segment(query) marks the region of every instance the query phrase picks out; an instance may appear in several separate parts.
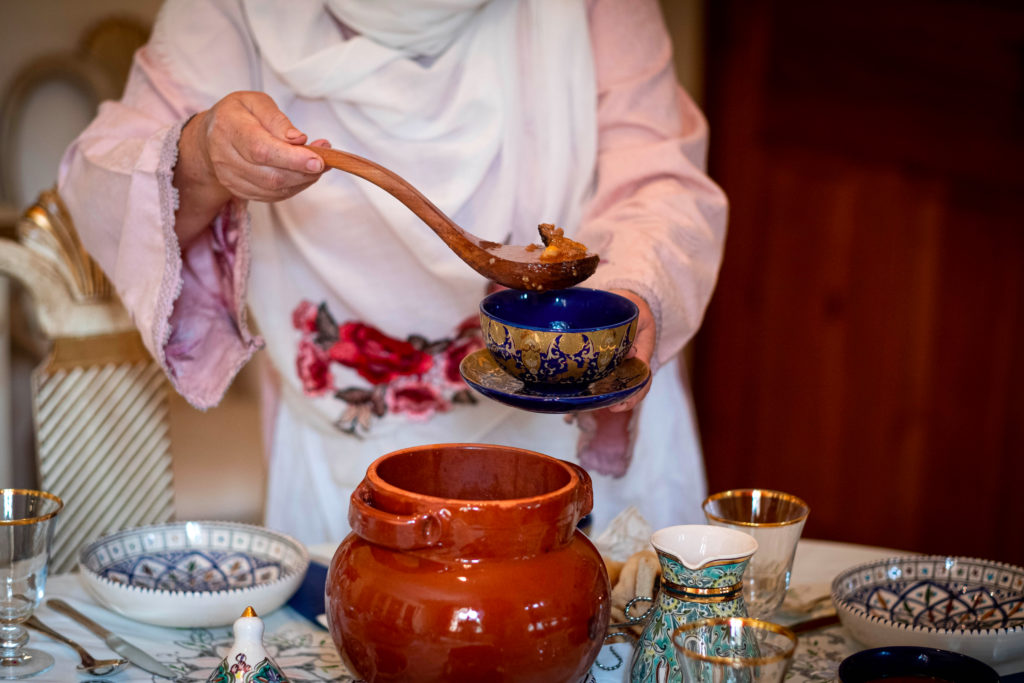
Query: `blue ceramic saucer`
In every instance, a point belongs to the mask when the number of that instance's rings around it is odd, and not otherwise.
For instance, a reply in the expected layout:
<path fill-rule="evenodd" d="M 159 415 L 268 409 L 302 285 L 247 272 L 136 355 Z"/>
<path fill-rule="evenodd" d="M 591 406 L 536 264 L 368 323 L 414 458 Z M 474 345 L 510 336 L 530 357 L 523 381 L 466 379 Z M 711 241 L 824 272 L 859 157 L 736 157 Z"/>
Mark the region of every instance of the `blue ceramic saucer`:
<path fill-rule="evenodd" d="M 460 364 L 460 374 L 472 388 L 487 397 L 510 406 L 533 412 L 550 413 L 565 413 L 599 409 L 622 402 L 644 387 L 650 379 L 650 369 L 642 360 L 635 358 L 626 359 L 604 378 L 572 390 L 551 391 L 537 385 L 527 385 L 506 372 L 495 360 L 487 349 L 481 349 L 466 356 Z"/>
<path fill-rule="evenodd" d="M 999 683 L 1000 678 L 993 668 L 980 661 L 962 654 L 934 648 L 907 646 L 893 646 L 860 651 L 846 658 L 839 666 L 838 673 L 840 683 L 865 683 L 897 677 L 945 681 L 952 683 Z"/>

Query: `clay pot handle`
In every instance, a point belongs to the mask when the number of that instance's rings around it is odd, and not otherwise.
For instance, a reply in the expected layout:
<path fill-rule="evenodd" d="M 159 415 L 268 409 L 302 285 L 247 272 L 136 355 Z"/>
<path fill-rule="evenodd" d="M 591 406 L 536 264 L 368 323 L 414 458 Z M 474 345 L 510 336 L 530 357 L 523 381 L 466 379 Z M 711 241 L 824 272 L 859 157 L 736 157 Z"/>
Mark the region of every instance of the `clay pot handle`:
<path fill-rule="evenodd" d="M 349 519 L 350 526 L 357 535 L 371 543 L 398 550 L 410 550 L 429 547 L 439 544 L 444 533 L 444 524 L 438 516 L 430 513 L 423 513 L 412 515 L 400 515 L 386 512 L 373 507 L 370 492 L 364 485 L 360 484 L 353 493 L 350 500 Z"/>
<path fill-rule="evenodd" d="M 577 491 L 577 523 L 593 509 L 593 487 L 591 477 L 585 469 L 575 463 L 567 462 L 576 472 L 580 481 Z"/>

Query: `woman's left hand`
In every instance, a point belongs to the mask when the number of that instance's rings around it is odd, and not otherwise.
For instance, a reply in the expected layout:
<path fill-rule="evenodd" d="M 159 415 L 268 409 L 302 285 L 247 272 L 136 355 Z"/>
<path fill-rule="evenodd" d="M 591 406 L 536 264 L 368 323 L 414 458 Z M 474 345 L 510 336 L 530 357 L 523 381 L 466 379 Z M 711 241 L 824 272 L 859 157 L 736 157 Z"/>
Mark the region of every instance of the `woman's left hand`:
<path fill-rule="evenodd" d="M 611 290 L 616 293 L 627 298 L 638 306 L 639 311 L 637 323 L 637 330 L 633 345 L 627 357 L 636 357 L 650 365 L 654 350 L 656 339 L 656 325 L 653 314 L 645 301 L 635 293 L 627 290 Z M 650 380 L 645 387 L 625 401 L 608 408 L 612 412 L 623 412 L 631 410 L 646 396 L 651 386 Z"/>
<path fill-rule="evenodd" d="M 625 401 L 606 408 L 566 415 L 568 421 L 575 420 L 580 430 L 578 453 L 581 465 L 591 472 L 613 477 L 621 477 L 627 472 L 632 457 L 630 443 L 630 425 L 634 423 L 635 415 L 630 412 L 646 395 L 651 385 L 649 380 L 645 387 Z M 627 357 L 636 357 L 649 365 L 654 352 L 656 337 L 656 324 L 650 308 L 644 300 L 633 292 L 624 290 L 611 290 L 634 302 L 639 310 L 636 333 L 633 345 Z"/>

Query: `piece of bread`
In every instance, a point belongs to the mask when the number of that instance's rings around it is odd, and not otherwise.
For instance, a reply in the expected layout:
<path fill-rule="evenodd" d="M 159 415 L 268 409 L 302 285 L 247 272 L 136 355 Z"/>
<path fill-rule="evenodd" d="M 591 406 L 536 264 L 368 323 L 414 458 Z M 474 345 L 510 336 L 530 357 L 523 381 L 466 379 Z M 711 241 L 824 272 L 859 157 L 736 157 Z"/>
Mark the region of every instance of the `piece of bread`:
<path fill-rule="evenodd" d="M 613 585 L 611 596 L 611 623 L 622 623 L 628 621 L 624 612 L 626 604 L 635 597 L 655 598 L 654 589 L 660 573 L 660 565 L 654 550 L 645 550 L 633 554 L 623 564 L 618 575 L 618 579 Z M 630 616 L 635 619 L 644 613 L 651 603 L 638 601 L 630 610 Z M 629 629 L 637 635 L 642 631 L 642 624 L 636 624 Z"/>
<path fill-rule="evenodd" d="M 625 563 L 603 557 L 609 579 L 610 586 L 614 587 L 618 581 L 623 567 Z"/>
<path fill-rule="evenodd" d="M 644 596 L 654 598 L 653 593 L 657 577 L 660 576 L 660 564 L 654 551 L 646 550 L 639 553 L 638 565 L 633 597 Z"/>

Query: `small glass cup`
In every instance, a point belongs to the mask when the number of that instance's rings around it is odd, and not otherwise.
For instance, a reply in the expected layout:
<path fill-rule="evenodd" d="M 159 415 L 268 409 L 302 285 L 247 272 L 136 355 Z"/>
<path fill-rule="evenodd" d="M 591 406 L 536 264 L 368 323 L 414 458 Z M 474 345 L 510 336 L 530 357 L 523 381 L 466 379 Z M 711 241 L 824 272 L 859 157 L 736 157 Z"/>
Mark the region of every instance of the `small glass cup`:
<path fill-rule="evenodd" d="M 54 663 L 52 656 L 44 652 L 24 647 L 28 640 L 28 633 L 21 624 L 30 617 L 43 597 L 50 551 L 55 527 L 55 519 L 64 506 L 61 498 L 47 492 L 18 489 L 0 489 L 0 679 L 19 679 L 38 674 L 49 669 Z"/>
<path fill-rule="evenodd" d="M 745 600 L 749 617 L 769 619 L 782 603 L 788 590 L 795 551 L 810 509 L 803 500 L 791 494 L 765 489 L 736 489 L 713 494 L 704 501 L 703 510 L 709 524 L 727 527 L 748 533 L 756 539 L 759 547 L 743 576 Z"/>
<path fill-rule="evenodd" d="M 790 664 L 797 645 L 797 637 L 792 631 L 782 626 L 761 620 L 744 617 L 715 617 L 700 620 L 681 626 L 673 632 L 672 639 L 684 683 L 781 683 Z"/>

